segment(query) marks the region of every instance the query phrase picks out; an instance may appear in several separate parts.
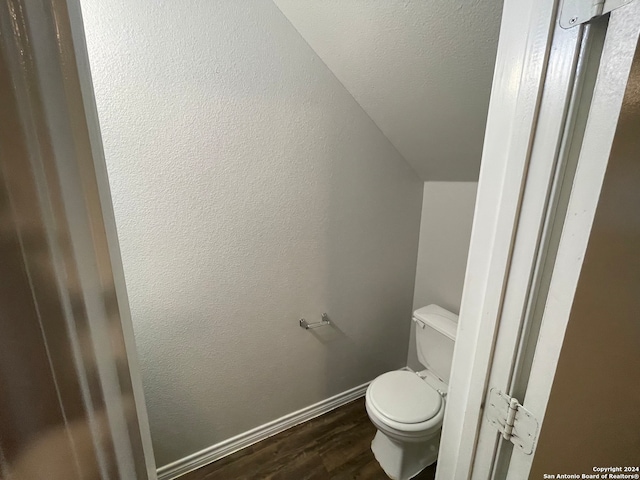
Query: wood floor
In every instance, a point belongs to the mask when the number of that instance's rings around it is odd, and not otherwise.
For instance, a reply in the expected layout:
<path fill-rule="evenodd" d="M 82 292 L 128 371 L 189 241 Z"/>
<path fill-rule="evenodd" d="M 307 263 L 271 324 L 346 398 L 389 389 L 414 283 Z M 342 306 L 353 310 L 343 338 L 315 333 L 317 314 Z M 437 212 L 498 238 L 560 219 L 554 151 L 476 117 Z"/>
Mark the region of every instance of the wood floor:
<path fill-rule="evenodd" d="M 349 479 L 368 480 L 384 480 L 388 478 L 379 466 L 370 450 L 370 444 L 376 431 L 367 416 L 363 399 L 359 399 L 322 416 L 288 430 L 224 458 L 200 469 L 182 476 L 180 480 L 324 480 L 345 480 Z M 432 480 L 435 476 L 435 464 L 414 477 L 417 480 Z"/>

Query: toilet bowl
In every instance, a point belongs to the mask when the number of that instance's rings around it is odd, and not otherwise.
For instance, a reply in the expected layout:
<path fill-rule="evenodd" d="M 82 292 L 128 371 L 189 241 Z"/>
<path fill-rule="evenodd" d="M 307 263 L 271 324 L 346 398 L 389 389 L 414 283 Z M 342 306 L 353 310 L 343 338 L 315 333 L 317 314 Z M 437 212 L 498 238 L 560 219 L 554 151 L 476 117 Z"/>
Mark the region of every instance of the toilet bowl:
<path fill-rule="evenodd" d="M 387 372 L 373 380 L 367 389 L 365 405 L 370 420 L 378 430 L 371 446 L 375 458 L 389 477 L 396 480 L 408 480 L 437 460 L 442 422 L 444 415 L 445 401 L 457 321 L 457 316 L 435 305 L 431 305 L 418 310 L 414 314 L 419 359 L 426 369 L 417 373 L 409 370 Z"/>

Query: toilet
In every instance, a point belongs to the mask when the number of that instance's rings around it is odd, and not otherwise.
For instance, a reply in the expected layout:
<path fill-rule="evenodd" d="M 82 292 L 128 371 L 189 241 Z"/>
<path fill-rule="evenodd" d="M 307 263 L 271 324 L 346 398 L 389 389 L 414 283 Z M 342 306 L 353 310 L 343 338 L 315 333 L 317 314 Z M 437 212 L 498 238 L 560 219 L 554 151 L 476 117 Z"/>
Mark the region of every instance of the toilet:
<path fill-rule="evenodd" d="M 396 480 L 410 479 L 436 461 L 437 457 L 456 332 L 458 316 L 436 305 L 430 305 L 414 311 L 413 320 L 416 324 L 416 342 L 418 358 L 425 369 L 419 372 L 403 370 L 384 373 L 371 382 L 366 393 L 366 409 L 370 419 L 378 430 L 371 445 L 375 458 L 389 477 Z"/>

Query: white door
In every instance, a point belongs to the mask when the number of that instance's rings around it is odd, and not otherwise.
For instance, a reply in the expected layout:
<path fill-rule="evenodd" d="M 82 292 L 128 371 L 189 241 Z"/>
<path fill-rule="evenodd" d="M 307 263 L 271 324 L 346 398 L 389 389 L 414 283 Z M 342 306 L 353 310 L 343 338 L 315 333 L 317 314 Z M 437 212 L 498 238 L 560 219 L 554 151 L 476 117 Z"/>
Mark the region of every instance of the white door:
<path fill-rule="evenodd" d="M 483 161 L 451 383 L 438 466 L 438 479 L 528 479 L 536 451 L 535 432 L 523 448 L 515 447 L 498 432 L 487 415 L 491 390 L 516 397 L 542 426 L 564 336 L 616 128 L 640 30 L 640 2 L 629 3 L 584 24 L 572 20 L 575 16 L 571 9 L 582 2 L 557 5 L 552 1 L 535 2 L 506 0 L 483 155 Z"/>

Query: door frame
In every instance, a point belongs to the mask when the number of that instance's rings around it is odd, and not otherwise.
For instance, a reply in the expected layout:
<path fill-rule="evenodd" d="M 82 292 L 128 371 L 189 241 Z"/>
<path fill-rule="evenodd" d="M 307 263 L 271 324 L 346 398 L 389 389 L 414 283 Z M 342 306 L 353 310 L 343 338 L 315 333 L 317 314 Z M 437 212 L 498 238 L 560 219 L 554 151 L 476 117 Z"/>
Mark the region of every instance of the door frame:
<path fill-rule="evenodd" d="M 49 359 L 52 374 L 75 378 L 81 387 L 91 438 L 95 444 L 102 474 L 106 478 L 113 467 L 121 478 L 157 479 L 157 475 L 142 383 L 122 265 L 87 52 L 79 0 L 8 0 L 0 5 L 0 47 L 6 60 L 8 81 L 13 87 L 18 111 L 16 115 L 28 150 L 24 157 L 0 164 L 0 174 L 18 174 L 37 194 L 38 212 L 30 212 L 45 236 L 47 257 L 55 276 L 47 286 L 64 308 L 65 332 L 42 330 L 43 341 L 47 344 L 49 335 L 67 335 L 72 348 L 73 368 L 56 369 L 55 351 Z M 36 261 L 25 251 L 22 256 L 27 272 Z M 32 286 L 32 295 L 37 306 L 43 298 Z M 65 410 L 64 397 L 59 396 L 60 409 Z M 7 184 L 9 197 L 15 186 Z M 21 214 L 12 206 L 14 215 Z M 104 416 L 107 423 L 98 421 Z"/>
<path fill-rule="evenodd" d="M 506 0 L 504 7 L 482 162 L 460 317 L 436 478 L 440 480 L 479 478 L 489 478 L 489 470 L 474 471 L 474 460 L 494 456 L 498 441 L 479 444 L 478 439 L 484 413 L 483 406 L 495 358 L 498 336 L 510 331 L 511 350 L 516 353 L 522 341 L 524 317 L 505 315 L 505 296 L 511 285 L 533 277 L 540 254 L 532 251 L 527 262 L 513 256 L 522 248 L 518 231 L 534 229 L 545 224 L 549 211 L 524 209 L 528 189 L 552 191 L 554 179 L 529 164 L 533 150 L 561 138 L 565 123 L 559 124 L 557 132 L 545 131 L 536 138 L 545 116 L 541 112 L 543 96 L 566 88 L 566 78 L 553 74 L 553 62 L 578 64 L 579 26 L 567 31 L 554 37 L 559 7 L 554 1 Z M 545 354 L 535 356 L 525 406 L 534 412 L 542 422 L 592 222 L 637 39 L 637 24 L 640 20 L 638 1 L 612 12 L 583 146 L 558 251 L 550 292 L 561 297 L 545 310 L 536 350 Z M 508 478 L 527 478 L 533 456 L 514 456 Z M 503 369 L 513 371 L 517 359 L 514 355 Z"/>
<path fill-rule="evenodd" d="M 132 387 L 144 461 L 149 480 L 157 480 L 157 472 L 147 408 L 143 387 L 141 368 L 136 343 L 120 248 L 103 144 L 91 73 L 80 0 L 48 0 L 53 3 L 55 12 L 59 9 L 58 5 L 65 3 L 68 17 L 68 29 L 69 37 L 63 40 L 67 49 L 73 49 L 76 67 L 74 71 L 68 74 L 76 74 L 83 106 L 88 137 L 94 167 L 96 195 L 98 195 L 104 228 L 104 241 L 106 242 L 110 259 L 111 274 L 119 307 L 120 323 L 125 344 L 128 367 Z M 57 12 L 58 16 L 63 12 Z"/>
<path fill-rule="evenodd" d="M 567 327 L 601 192 L 634 57 L 639 46 L 640 30 L 640 2 L 636 1 L 612 12 L 610 18 L 588 119 L 583 137 L 578 164 L 548 293 L 537 344 L 523 405 L 543 423 Z M 509 462 L 506 479 L 518 480 L 529 476 L 535 453 L 535 445 L 532 455 L 526 455 L 515 449 Z"/>
<path fill-rule="evenodd" d="M 528 163 L 544 82 L 556 6 L 554 0 L 505 0 L 485 136 L 477 196 L 453 361 L 438 460 L 437 480 L 465 480 L 470 477 L 476 446 L 476 438 L 483 413 L 482 408 L 498 328 L 501 309 L 528 171 Z M 540 217 L 522 220 L 540 224 Z"/>

